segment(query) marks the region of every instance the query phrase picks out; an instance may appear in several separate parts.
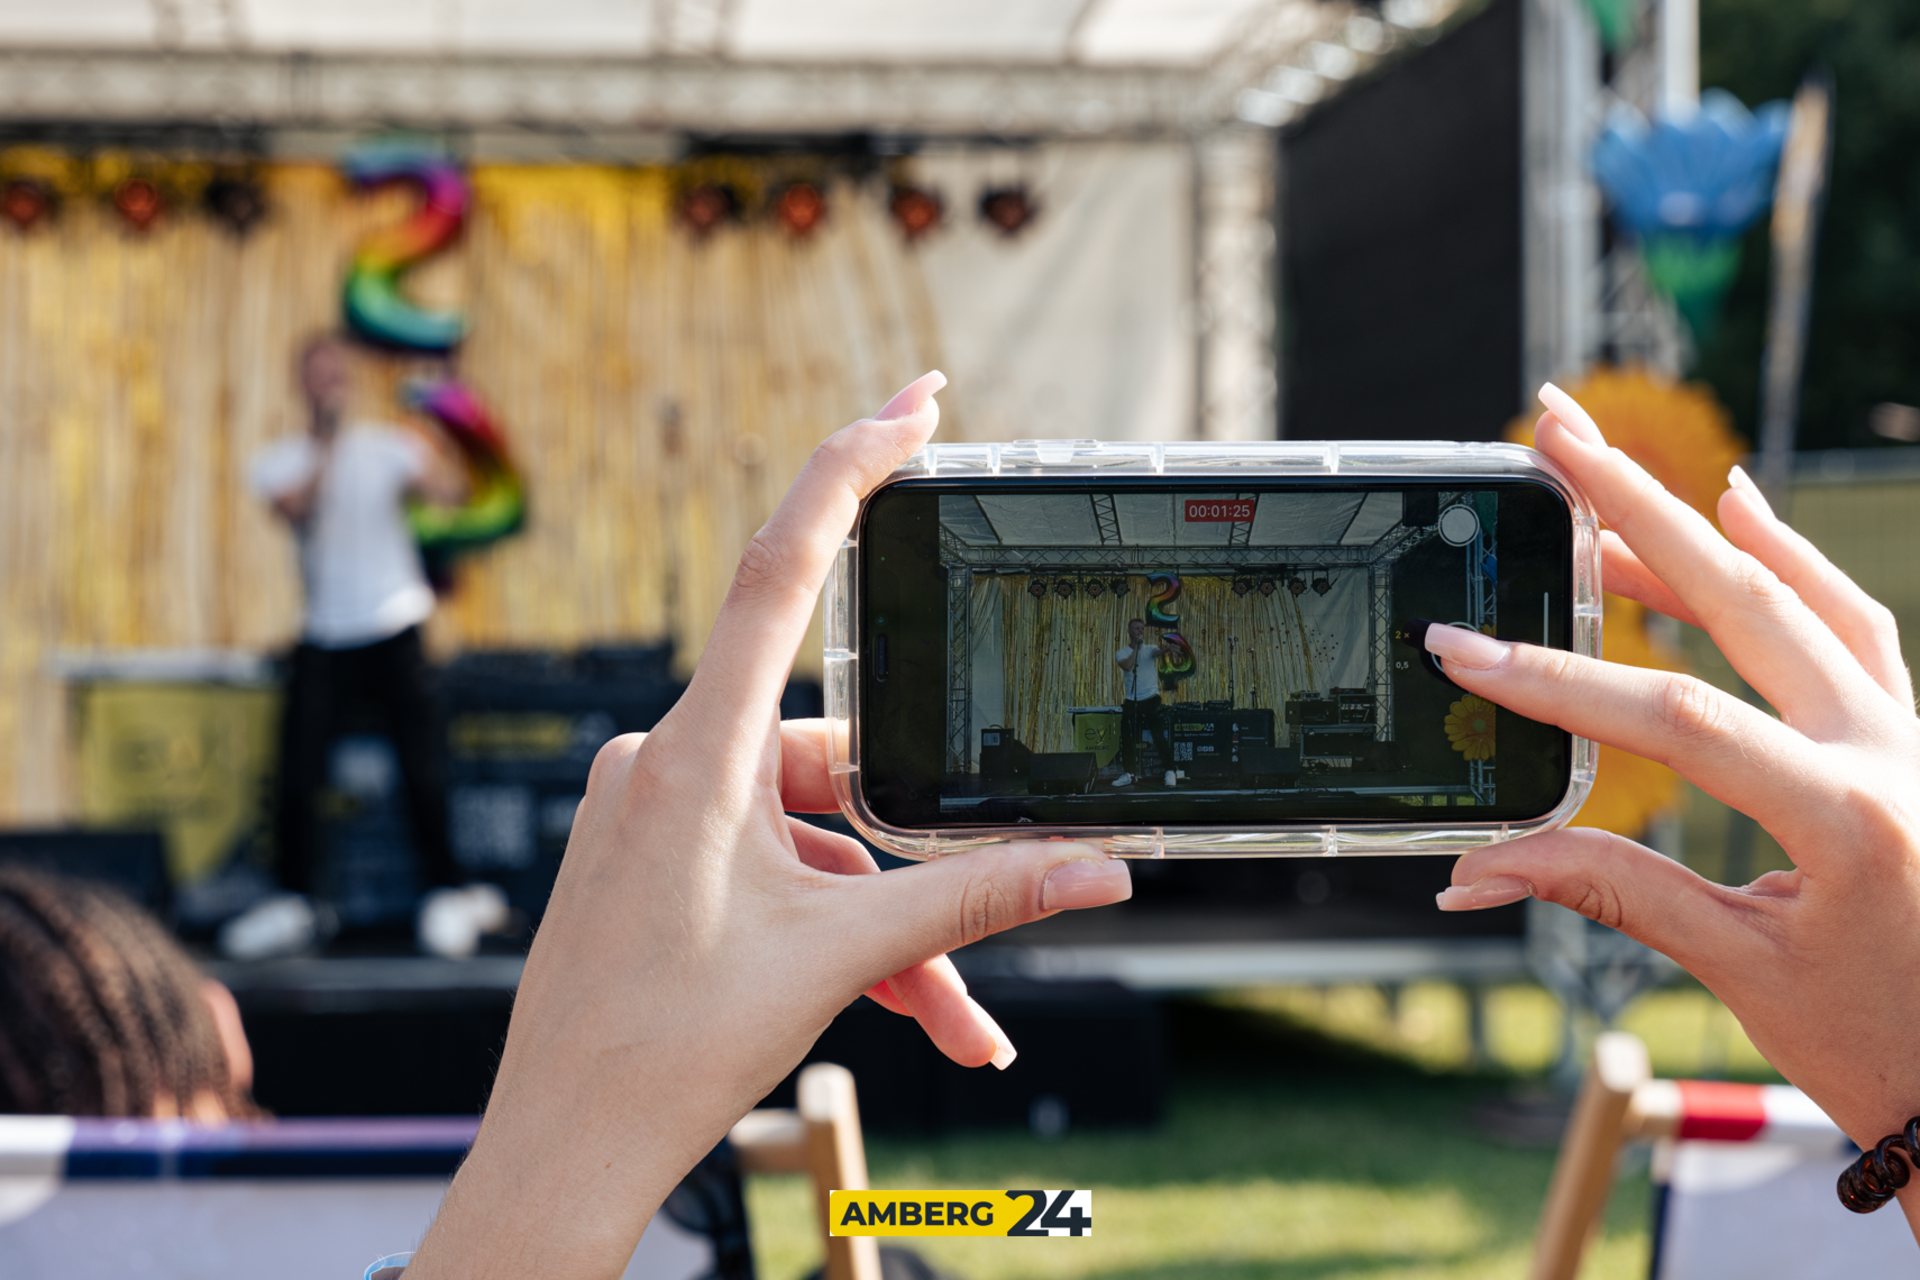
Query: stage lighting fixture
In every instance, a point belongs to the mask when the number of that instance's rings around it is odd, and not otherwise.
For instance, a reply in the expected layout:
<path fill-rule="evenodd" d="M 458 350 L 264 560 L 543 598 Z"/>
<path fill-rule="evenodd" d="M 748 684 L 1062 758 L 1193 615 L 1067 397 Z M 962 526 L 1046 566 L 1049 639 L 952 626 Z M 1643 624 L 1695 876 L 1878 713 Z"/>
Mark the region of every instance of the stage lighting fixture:
<path fill-rule="evenodd" d="M 1130 587 L 1128 581 L 1124 578 L 1115 578 L 1109 582 L 1109 588 L 1116 598 L 1123 598 L 1129 594 Z"/>
<path fill-rule="evenodd" d="M 916 241 L 937 228 L 943 220 L 944 204 L 939 192 L 909 185 L 894 187 L 889 207 L 891 214 L 909 242 Z"/>
<path fill-rule="evenodd" d="M 260 183 L 245 175 L 229 175 L 214 179 L 205 190 L 203 198 L 209 211 L 237 235 L 245 236 L 267 213 L 266 199 Z"/>
<path fill-rule="evenodd" d="M 795 182 L 786 186 L 775 201 L 776 220 L 795 238 L 806 238 L 825 217 L 827 210 L 825 199 L 818 188 L 808 182 Z"/>
<path fill-rule="evenodd" d="M 1106 589 L 1100 580 L 1095 578 L 1086 580 L 1084 587 L 1086 593 L 1090 599 L 1097 599 Z"/>
<path fill-rule="evenodd" d="M 1016 236 L 1030 224 L 1039 212 L 1039 205 L 1022 183 L 1010 186 L 988 188 L 981 193 L 978 206 L 981 219 L 1009 238 Z"/>
<path fill-rule="evenodd" d="M 160 191 L 151 181 L 140 177 L 131 177 L 122 182 L 112 191 L 111 202 L 128 224 L 143 233 L 156 221 L 162 211 L 163 201 Z"/>
<path fill-rule="evenodd" d="M 703 183 L 685 191 L 677 203 L 677 218 L 698 238 L 703 238 L 737 216 L 740 208 L 740 199 L 731 185 L 716 183 Z"/>
<path fill-rule="evenodd" d="M 1047 586 L 1044 580 L 1036 576 L 1029 581 L 1028 593 L 1038 600 L 1045 597 L 1047 590 Z"/>
<path fill-rule="evenodd" d="M 1257 581 L 1257 588 L 1263 597 L 1271 597 L 1276 589 L 1276 583 L 1274 578 L 1270 576 L 1264 576 Z"/>
<path fill-rule="evenodd" d="M 8 182 L 0 196 L 0 210 L 21 231 L 29 230 L 49 215 L 52 207 L 52 195 L 45 185 L 31 178 L 17 178 Z"/>
<path fill-rule="evenodd" d="M 1331 583 L 1328 577 L 1323 573 L 1315 577 L 1312 581 L 1311 586 L 1315 593 L 1324 597 L 1331 589 Z"/>
<path fill-rule="evenodd" d="M 1074 593 L 1074 587 L 1071 581 L 1065 578 L 1056 580 L 1054 587 L 1055 594 L 1062 599 L 1070 598 Z"/>
<path fill-rule="evenodd" d="M 1244 598 L 1252 589 L 1252 585 L 1249 579 L 1243 578 L 1234 578 L 1231 589 L 1236 598 Z"/>
<path fill-rule="evenodd" d="M 1290 577 L 1287 583 L 1288 590 L 1297 598 L 1307 590 L 1307 582 L 1297 575 Z"/>

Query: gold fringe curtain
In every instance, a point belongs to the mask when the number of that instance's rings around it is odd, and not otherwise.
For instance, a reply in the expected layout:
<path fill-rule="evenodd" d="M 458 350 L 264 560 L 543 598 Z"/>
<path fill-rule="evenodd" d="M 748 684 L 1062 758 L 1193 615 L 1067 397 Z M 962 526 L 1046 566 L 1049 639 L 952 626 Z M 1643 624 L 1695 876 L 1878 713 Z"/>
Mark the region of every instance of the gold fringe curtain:
<path fill-rule="evenodd" d="M 423 301 L 464 306 L 472 323 L 456 371 L 494 410 L 529 481 L 530 524 L 523 534 L 466 562 L 430 633 L 436 649 L 674 642 L 683 673 L 696 662 L 739 555 L 814 444 L 940 360 L 922 277 L 873 191 L 831 188 L 831 216 L 804 242 L 769 224 L 725 228 L 699 243 L 671 223 L 667 169 L 479 167 L 467 235 L 412 281 Z M 94 200 L 69 199 L 52 222 L 25 234 L 0 226 L 0 601 L 0 821 L 57 820 L 71 814 L 64 691 L 47 664 L 64 649 L 283 645 L 298 628 L 298 583 L 290 539 L 244 490 L 248 457 L 266 441 L 304 428 L 292 357 L 307 335 L 339 325 L 339 284 L 353 246 L 372 229 L 404 219 L 413 199 L 401 190 L 361 196 L 324 165 L 281 165 L 265 172 L 270 216 L 243 239 L 195 211 L 177 211 L 140 235 Z M 363 413 L 394 419 L 393 386 L 418 365 L 370 354 L 363 370 Z M 800 672 L 818 671 L 818 633 L 800 652 Z"/>
<path fill-rule="evenodd" d="M 1110 590 L 1090 599 L 1077 578 L 1073 596 L 1062 598 L 1051 590 L 1043 599 L 1030 596 L 1027 575 L 1007 575 L 993 580 L 1002 596 L 1008 727 L 1036 752 L 1072 750 L 1071 706 L 1119 705 L 1124 687 L 1112 654 L 1128 643 L 1128 621 L 1142 617 L 1148 597 L 1146 577 L 1129 577 L 1130 594 L 1117 598 Z M 1195 648 L 1196 670 L 1163 700 L 1196 701 L 1233 698 L 1236 705 L 1271 708 L 1279 724 L 1287 696 L 1319 687 L 1298 601 L 1283 589 L 1268 597 L 1255 592 L 1235 598 L 1228 578 L 1184 578 L 1178 607 L 1181 633 Z"/>

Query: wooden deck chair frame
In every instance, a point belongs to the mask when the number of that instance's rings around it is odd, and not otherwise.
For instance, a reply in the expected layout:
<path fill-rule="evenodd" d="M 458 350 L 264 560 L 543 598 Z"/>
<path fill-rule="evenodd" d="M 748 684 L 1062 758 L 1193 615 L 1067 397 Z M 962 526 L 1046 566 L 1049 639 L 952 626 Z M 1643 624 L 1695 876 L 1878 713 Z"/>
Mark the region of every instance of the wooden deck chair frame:
<path fill-rule="evenodd" d="M 870 1237 L 832 1237 L 829 1227 L 829 1198 L 831 1191 L 868 1189 L 866 1159 L 853 1074 L 844 1067 L 818 1062 L 801 1071 L 797 1084 L 797 1109 L 756 1109 L 736 1124 L 730 1135 L 744 1173 L 806 1173 L 814 1184 L 821 1236 L 825 1246 L 825 1280 L 882 1280 L 877 1239 Z"/>
<path fill-rule="evenodd" d="M 1675 1136 L 1681 1126 L 1682 1096 L 1676 1081 L 1652 1079 L 1647 1051 L 1640 1039 L 1620 1031 L 1599 1035 L 1571 1114 L 1540 1219 L 1529 1280 L 1575 1280 L 1583 1256 L 1610 1196 L 1619 1152 L 1627 1142 Z"/>

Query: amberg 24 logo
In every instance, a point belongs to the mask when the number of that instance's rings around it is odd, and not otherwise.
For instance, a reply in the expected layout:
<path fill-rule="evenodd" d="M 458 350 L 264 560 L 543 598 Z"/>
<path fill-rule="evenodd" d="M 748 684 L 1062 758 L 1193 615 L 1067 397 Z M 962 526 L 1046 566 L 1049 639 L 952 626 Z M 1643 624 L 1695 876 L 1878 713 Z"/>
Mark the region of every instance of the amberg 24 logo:
<path fill-rule="evenodd" d="M 1083 1190 L 937 1190 L 833 1191 L 830 1197 L 830 1229 L 833 1236 L 983 1236 L 1041 1238 L 1057 1236 L 1083 1237 L 1092 1235 L 1091 1191 Z"/>

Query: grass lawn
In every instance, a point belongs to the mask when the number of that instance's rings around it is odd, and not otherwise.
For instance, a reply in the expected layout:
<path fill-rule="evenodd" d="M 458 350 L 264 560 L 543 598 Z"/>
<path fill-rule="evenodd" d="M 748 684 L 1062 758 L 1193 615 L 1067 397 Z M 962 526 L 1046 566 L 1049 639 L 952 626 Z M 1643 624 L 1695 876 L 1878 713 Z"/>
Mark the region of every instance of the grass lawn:
<path fill-rule="evenodd" d="M 1506 1147 L 1477 1134 L 1470 1117 L 1474 1104 L 1540 1086 L 1560 1034 L 1558 1007 L 1537 987 L 1495 991 L 1487 1009 L 1492 1064 L 1469 1066 L 1465 1000 L 1454 989 L 1433 983 L 1404 991 L 1394 1008 L 1376 988 L 1272 989 L 1167 1005 L 1173 1081 L 1167 1120 L 1154 1131 L 1076 1132 L 1054 1142 L 1006 1131 L 925 1140 L 868 1139 L 872 1181 L 877 1187 L 1073 1187 L 1094 1189 L 1096 1234 L 1084 1240 L 918 1239 L 911 1245 L 958 1280 L 1024 1280 L 1028 1278 L 1260 1277 L 1281 1280 L 1493 1278 L 1523 1276 L 1554 1152 Z M 1658 1074 L 1775 1079 L 1725 1012 L 1697 986 L 1643 996 L 1622 1023 L 1648 1040 Z M 820 1264 L 811 1192 L 800 1178 L 754 1178 L 747 1189 L 761 1280 L 798 1280 Z M 1643 1158 L 1629 1159 L 1582 1277 L 1638 1280 L 1646 1274 L 1648 1189 Z"/>

